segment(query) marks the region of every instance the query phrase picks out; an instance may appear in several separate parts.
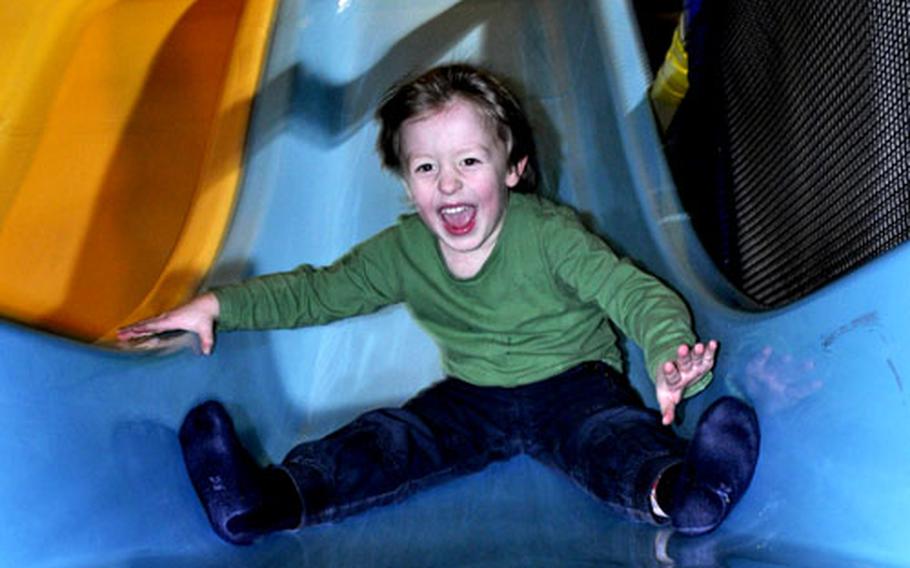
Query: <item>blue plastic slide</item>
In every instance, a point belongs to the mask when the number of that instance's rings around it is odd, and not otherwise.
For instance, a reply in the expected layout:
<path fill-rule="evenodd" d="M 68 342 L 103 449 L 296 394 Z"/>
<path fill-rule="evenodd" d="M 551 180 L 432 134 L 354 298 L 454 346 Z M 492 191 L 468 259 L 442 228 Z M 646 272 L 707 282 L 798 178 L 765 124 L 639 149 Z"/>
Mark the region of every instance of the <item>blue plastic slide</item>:
<path fill-rule="evenodd" d="M 684 434 L 709 402 L 726 393 L 744 397 L 757 408 L 763 427 L 762 455 L 752 487 L 723 528 L 706 537 L 686 539 L 662 529 L 624 522 L 560 475 L 528 459 L 517 459 L 344 522 L 269 537 L 253 547 L 230 547 L 212 533 L 183 469 L 175 432 L 188 408 L 209 397 L 225 401 L 244 439 L 262 460 L 280 460 L 296 441 L 323 435 L 367 408 L 400 402 L 441 376 L 436 349 L 401 307 L 319 328 L 263 333 L 224 333 L 210 358 L 197 355 L 191 343 L 167 352 L 126 354 L 55 337 L 10 323 L 0 324 L 0 567 L 76 567 L 473 566 L 910 566 L 910 444 L 907 433 L 910 416 L 910 295 L 907 290 L 910 250 L 904 246 L 786 309 L 746 312 L 704 254 L 677 199 L 646 98 L 647 77 L 629 4 L 621 0 L 285 0 L 277 15 L 269 59 L 255 107 L 241 201 L 211 283 L 308 264 L 328 264 L 354 244 L 394 222 L 408 206 L 398 181 L 380 169 L 374 150 L 373 107 L 389 83 L 407 72 L 443 61 L 467 60 L 487 65 L 520 83 L 538 135 L 547 192 L 575 205 L 618 248 L 673 284 L 691 303 L 701 337 L 722 342 L 716 382 L 685 408 Z M 628 359 L 634 380 L 653 405 L 637 348 L 628 346 Z"/>

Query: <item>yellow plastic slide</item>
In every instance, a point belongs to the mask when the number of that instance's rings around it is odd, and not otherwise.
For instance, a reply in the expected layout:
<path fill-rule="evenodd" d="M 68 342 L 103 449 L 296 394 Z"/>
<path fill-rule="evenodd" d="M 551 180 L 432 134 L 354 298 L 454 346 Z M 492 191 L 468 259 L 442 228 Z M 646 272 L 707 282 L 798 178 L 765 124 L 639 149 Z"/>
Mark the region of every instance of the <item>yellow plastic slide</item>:
<path fill-rule="evenodd" d="M 169 308 L 193 293 L 214 259 L 230 219 L 242 166 L 245 133 L 277 0 L 30 0 L 5 2 L 0 10 L 0 316 L 88 341 L 109 339 L 118 326 Z"/>

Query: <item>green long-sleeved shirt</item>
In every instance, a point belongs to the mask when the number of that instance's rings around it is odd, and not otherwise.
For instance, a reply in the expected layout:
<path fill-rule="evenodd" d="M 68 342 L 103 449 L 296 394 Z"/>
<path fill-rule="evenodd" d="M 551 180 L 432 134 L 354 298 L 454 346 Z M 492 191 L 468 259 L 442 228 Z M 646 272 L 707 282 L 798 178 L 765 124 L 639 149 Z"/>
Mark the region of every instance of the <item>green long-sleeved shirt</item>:
<path fill-rule="evenodd" d="M 432 336 L 441 349 L 444 372 L 472 383 L 487 386 L 516 386 L 548 378 L 583 361 L 601 360 L 620 371 L 623 364 L 610 321 L 642 347 L 652 379 L 659 364 L 675 358 L 678 345 L 694 341 L 687 307 L 675 293 L 625 259 L 620 259 L 602 240 L 585 229 L 573 211 L 535 196 L 512 194 L 509 201 L 505 223 L 496 246 L 480 272 L 470 279 L 455 279 L 447 269 L 435 238 L 415 213 L 403 216 L 398 223 L 360 244 L 331 266 L 317 268 L 305 264 L 292 271 L 267 275 L 215 290 L 221 307 L 219 329 L 254 329 L 285 328 L 321 324 L 347 317 L 373 312 L 388 304 L 405 303 L 419 324 Z M 701 391 L 711 380 L 710 374 L 686 390 L 686 397 Z"/>

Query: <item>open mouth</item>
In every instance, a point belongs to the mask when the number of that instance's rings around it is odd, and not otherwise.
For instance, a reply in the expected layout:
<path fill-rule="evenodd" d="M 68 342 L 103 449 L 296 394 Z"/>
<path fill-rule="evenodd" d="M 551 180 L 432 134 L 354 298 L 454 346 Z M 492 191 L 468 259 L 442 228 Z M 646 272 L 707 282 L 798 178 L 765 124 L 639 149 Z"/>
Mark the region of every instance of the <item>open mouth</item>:
<path fill-rule="evenodd" d="M 471 232 L 475 225 L 477 210 L 475 206 L 463 204 L 441 207 L 439 213 L 446 231 L 450 234 L 456 236 L 464 235 Z"/>

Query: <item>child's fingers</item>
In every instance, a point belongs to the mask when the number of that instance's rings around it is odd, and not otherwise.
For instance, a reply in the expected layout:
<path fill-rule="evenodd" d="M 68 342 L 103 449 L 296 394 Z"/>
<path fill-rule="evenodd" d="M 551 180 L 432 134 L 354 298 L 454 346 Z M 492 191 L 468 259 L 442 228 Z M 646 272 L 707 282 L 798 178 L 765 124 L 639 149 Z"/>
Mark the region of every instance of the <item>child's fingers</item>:
<path fill-rule="evenodd" d="M 711 340 L 705 344 L 705 348 L 704 355 L 705 357 L 709 357 L 713 360 L 718 348 L 718 342 L 715 340 Z"/>
<path fill-rule="evenodd" d="M 214 335 L 211 327 L 204 327 L 198 331 L 199 341 L 201 350 L 204 355 L 210 355 L 214 344 Z"/>
<path fill-rule="evenodd" d="M 665 398 L 660 401 L 660 405 L 662 417 L 662 424 L 666 426 L 671 425 L 675 418 L 675 409 L 678 402 L 678 398 Z"/>
<path fill-rule="evenodd" d="M 155 333 L 156 327 L 152 322 L 140 322 L 123 328 L 117 331 L 119 337 L 120 336 L 132 337 L 146 335 Z"/>
<path fill-rule="evenodd" d="M 174 325 L 170 323 L 166 316 L 160 316 L 143 320 L 120 329 L 116 332 L 119 340 L 127 340 L 145 337 L 166 331 L 177 329 Z"/>
<path fill-rule="evenodd" d="M 703 360 L 706 366 L 711 367 L 713 366 L 715 358 L 715 354 L 717 349 L 717 343 L 712 340 L 708 345 L 703 356 Z"/>
<path fill-rule="evenodd" d="M 694 345 L 689 352 L 688 357 L 682 358 L 681 356 L 680 365 L 681 371 L 686 375 L 693 373 L 699 375 L 713 367 L 715 354 L 717 350 L 718 344 L 715 340 L 711 340 L 707 344 L 699 342 Z"/>
<path fill-rule="evenodd" d="M 695 358 L 688 345 L 683 344 L 678 348 L 676 364 L 682 377 L 688 376 L 692 372 L 693 366 L 695 363 Z"/>
<path fill-rule="evenodd" d="M 713 368 L 715 355 L 717 348 L 717 342 L 713 340 L 710 340 L 707 345 L 699 343 L 693 348 L 694 362 L 695 366 L 704 372 Z"/>
<path fill-rule="evenodd" d="M 117 338 L 122 341 L 125 341 L 141 337 L 143 337 L 154 334 L 144 326 L 130 326 L 130 327 L 119 329 L 117 332 Z"/>
<path fill-rule="evenodd" d="M 704 365 L 706 349 L 704 344 L 699 342 L 694 345 L 691 350 L 691 358 L 690 356 L 691 363 L 689 366 L 689 371 L 691 372 L 697 369 L 702 369 Z"/>
<path fill-rule="evenodd" d="M 665 380 L 667 384 L 672 386 L 677 384 L 681 379 L 679 371 L 676 365 L 673 362 L 669 361 L 663 364 L 662 369 L 663 375 Z"/>

